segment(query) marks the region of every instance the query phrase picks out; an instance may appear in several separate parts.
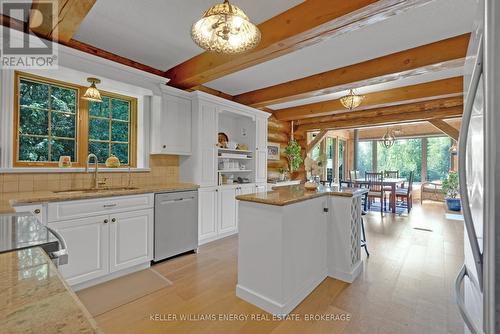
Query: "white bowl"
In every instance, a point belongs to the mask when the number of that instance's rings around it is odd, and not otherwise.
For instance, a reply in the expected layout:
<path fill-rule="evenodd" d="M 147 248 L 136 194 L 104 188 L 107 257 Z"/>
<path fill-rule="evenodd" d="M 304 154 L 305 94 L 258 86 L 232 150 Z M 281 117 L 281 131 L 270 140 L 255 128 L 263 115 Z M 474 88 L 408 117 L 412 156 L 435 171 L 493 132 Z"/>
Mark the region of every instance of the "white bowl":
<path fill-rule="evenodd" d="M 234 150 L 237 148 L 238 144 L 238 143 L 230 141 L 230 142 L 227 143 L 227 148 Z"/>

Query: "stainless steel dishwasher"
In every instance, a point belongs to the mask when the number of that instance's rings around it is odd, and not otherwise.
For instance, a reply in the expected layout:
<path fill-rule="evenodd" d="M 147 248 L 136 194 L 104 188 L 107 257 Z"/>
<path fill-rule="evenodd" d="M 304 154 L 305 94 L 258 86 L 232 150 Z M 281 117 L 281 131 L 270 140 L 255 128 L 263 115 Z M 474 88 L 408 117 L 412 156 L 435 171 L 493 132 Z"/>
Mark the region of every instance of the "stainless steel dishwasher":
<path fill-rule="evenodd" d="M 193 250 L 197 251 L 198 245 L 198 191 L 186 191 L 182 192 L 160 193 L 155 195 L 154 247 L 154 261 L 156 262 L 186 252 Z"/>

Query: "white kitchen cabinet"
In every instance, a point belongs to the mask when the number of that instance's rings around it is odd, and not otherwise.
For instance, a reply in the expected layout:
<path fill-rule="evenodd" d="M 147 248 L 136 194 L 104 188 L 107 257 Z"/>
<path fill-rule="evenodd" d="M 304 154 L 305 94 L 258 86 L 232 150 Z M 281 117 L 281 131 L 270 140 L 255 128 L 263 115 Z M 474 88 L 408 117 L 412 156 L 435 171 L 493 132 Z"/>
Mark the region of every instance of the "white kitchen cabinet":
<path fill-rule="evenodd" d="M 152 108 L 151 127 L 152 131 L 151 136 L 151 144 L 152 148 L 151 153 L 156 154 L 190 155 L 192 152 L 192 140 L 191 136 L 192 122 L 192 116 L 191 97 L 189 93 L 167 86 L 162 86 L 161 102 L 155 102 L 153 98 Z"/>
<path fill-rule="evenodd" d="M 110 247 L 109 254 L 110 260 L 109 264 L 111 273 L 117 271 L 152 260 L 153 256 L 153 226 L 154 217 L 152 209 L 121 213 L 111 215 L 109 224 L 110 228 Z"/>
<path fill-rule="evenodd" d="M 267 152 L 268 122 L 267 117 L 256 117 L 256 139 L 255 162 L 256 167 L 255 178 L 255 182 L 260 183 L 267 182 Z"/>
<path fill-rule="evenodd" d="M 66 242 L 68 251 L 68 263 L 60 267 L 60 271 L 69 284 L 73 285 L 104 276 L 109 272 L 109 216 L 104 215 L 80 219 L 50 223 L 49 226 L 57 231 L 62 235 Z"/>
<path fill-rule="evenodd" d="M 33 205 L 28 205 L 14 206 L 15 211 L 21 213 L 30 213 L 34 215 L 37 219 L 38 221 L 44 225 L 48 224 L 47 223 L 47 210 L 46 205 L 42 204 L 35 204 Z"/>
<path fill-rule="evenodd" d="M 264 184 L 256 184 L 255 187 L 255 193 L 267 192 L 267 183 L 262 183 Z"/>
<path fill-rule="evenodd" d="M 221 235 L 232 233 L 237 231 L 237 202 L 235 198 L 240 188 L 236 186 L 226 186 L 224 187 L 220 187 L 218 194 L 220 218 L 218 222 L 218 234 Z"/>
<path fill-rule="evenodd" d="M 201 169 L 200 186 L 217 186 L 217 141 L 218 143 L 217 134 L 217 106 L 212 103 L 201 101 L 200 104 L 200 114 L 199 116 L 201 125 L 200 129 L 201 145 Z"/>
<path fill-rule="evenodd" d="M 199 209 L 198 207 L 199 215 L 199 242 L 202 243 L 203 241 L 210 240 L 217 238 L 218 206 L 218 187 L 209 187 L 207 188 L 200 188 L 198 191 Z"/>

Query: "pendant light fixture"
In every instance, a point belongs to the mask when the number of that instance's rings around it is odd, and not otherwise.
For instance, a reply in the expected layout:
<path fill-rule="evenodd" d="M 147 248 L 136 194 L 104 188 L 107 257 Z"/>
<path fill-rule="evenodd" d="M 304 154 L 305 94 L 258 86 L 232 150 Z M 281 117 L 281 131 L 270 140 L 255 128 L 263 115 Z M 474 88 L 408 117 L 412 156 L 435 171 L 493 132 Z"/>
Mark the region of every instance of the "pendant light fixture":
<path fill-rule="evenodd" d="M 348 109 L 351 110 L 359 106 L 364 98 L 364 96 L 359 95 L 355 93 L 356 92 L 352 89 L 351 89 L 348 94 L 340 98 L 340 101 L 343 106 Z"/>
<path fill-rule="evenodd" d="M 388 129 L 382 138 L 382 140 L 381 141 L 384 146 L 384 147 L 388 149 L 394 145 L 395 139 L 395 135 L 393 130 Z"/>
<path fill-rule="evenodd" d="M 192 39 L 197 45 L 206 50 L 226 54 L 237 54 L 255 48 L 261 40 L 261 34 L 258 28 L 253 24 L 242 10 L 236 6 L 230 4 L 228 0 L 224 0 L 223 4 L 217 4 L 208 9 L 200 20 L 193 24 L 191 32 Z"/>
<path fill-rule="evenodd" d="M 102 99 L 99 91 L 96 87 L 96 84 L 98 84 L 102 81 L 99 79 L 91 77 L 90 77 L 86 79 L 88 80 L 87 81 L 92 84 L 90 86 L 82 97 L 82 99 L 95 102 L 102 102 Z"/>

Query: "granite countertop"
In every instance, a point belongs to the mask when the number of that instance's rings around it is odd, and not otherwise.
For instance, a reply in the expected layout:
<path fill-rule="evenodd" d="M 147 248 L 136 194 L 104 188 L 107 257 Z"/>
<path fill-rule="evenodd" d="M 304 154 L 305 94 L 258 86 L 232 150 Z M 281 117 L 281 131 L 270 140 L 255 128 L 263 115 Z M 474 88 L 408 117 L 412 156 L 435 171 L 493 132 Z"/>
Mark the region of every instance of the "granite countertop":
<path fill-rule="evenodd" d="M 278 206 L 283 206 L 323 196 L 334 196 L 349 197 L 360 196 L 368 192 L 368 190 L 364 188 L 350 188 L 334 186 L 330 187 L 320 186 L 314 191 L 306 190 L 303 185 L 297 185 L 293 186 L 287 186 L 276 188 L 272 191 L 253 194 L 243 195 L 237 196 L 236 199 L 243 201 L 253 202 Z"/>
<path fill-rule="evenodd" d="M 8 193 L 4 193 L 0 194 L 0 213 L 11 213 L 15 212 L 13 206 L 20 205 L 27 205 L 36 203 L 53 202 L 72 200 L 88 199 L 104 197 L 120 196 L 149 193 L 156 193 L 176 191 L 193 190 L 197 189 L 199 186 L 194 184 L 186 183 L 169 183 L 169 184 L 150 186 L 145 186 L 133 187 L 133 189 L 128 189 L 110 188 L 107 190 L 91 191 L 93 190 L 84 190 L 80 192 L 67 192 L 61 191 L 57 192 L 49 191 L 24 192 Z"/>
<path fill-rule="evenodd" d="M 37 247 L 0 254 L 0 314 L 1 332 L 10 333 L 102 333 L 89 313 L 73 292 L 67 287 L 53 263 L 41 248 Z"/>

